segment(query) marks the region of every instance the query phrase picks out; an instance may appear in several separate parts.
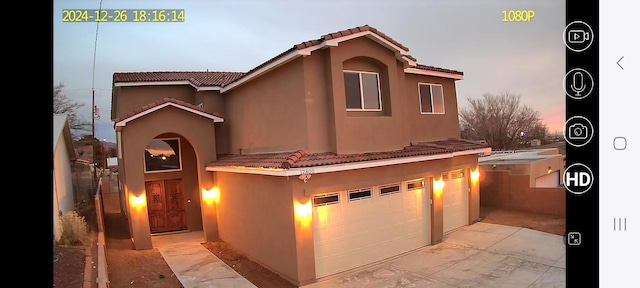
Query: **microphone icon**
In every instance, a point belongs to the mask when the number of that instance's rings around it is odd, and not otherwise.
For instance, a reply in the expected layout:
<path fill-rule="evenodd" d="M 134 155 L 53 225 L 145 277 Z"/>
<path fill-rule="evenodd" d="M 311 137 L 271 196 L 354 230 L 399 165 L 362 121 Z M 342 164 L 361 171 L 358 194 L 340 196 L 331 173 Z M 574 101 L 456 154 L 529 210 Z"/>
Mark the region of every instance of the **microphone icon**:
<path fill-rule="evenodd" d="M 584 75 L 579 71 L 575 72 L 572 78 L 571 91 L 572 89 L 575 93 L 576 98 L 577 97 L 581 96 L 580 93 L 581 93 L 587 88 L 584 82 Z"/>

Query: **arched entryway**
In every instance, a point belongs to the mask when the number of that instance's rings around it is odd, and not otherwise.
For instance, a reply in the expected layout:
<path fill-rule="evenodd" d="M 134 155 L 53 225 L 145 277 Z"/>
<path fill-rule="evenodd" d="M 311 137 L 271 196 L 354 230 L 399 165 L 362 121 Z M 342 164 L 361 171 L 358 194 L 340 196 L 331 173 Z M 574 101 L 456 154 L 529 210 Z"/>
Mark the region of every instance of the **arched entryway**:
<path fill-rule="evenodd" d="M 205 164 L 216 160 L 215 133 L 215 123 L 222 122 L 223 119 L 170 99 L 164 101 L 116 122 L 116 130 L 119 134 L 119 139 L 121 180 L 123 184 L 131 236 L 136 249 L 152 249 L 151 233 L 163 233 L 171 231 L 195 231 L 202 230 L 206 240 L 218 239 L 216 203 L 202 202 L 202 192 L 213 188 L 213 175 L 205 170 Z M 180 161 L 176 162 L 173 156 L 155 152 L 159 158 L 149 162 L 152 171 L 147 171 L 147 160 L 152 157 L 145 152 L 150 143 L 167 145 L 180 153 Z M 169 205 L 166 197 L 177 197 L 178 203 L 184 204 L 184 210 L 163 208 L 164 216 L 151 213 L 148 205 L 153 204 L 154 198 L 164 205 Z M 162 186 L 171 188 L 169 194 L 164 193 L 165 201 L 154 196 L 146 190 L 158 189 L 159 184 L 148 183 L 153 181 L 162 181 Z M 174 193 L 177 187 L 183 187 L 184 196 Z M 162 156 L 174 163 L 159 164 Z M 171 141 L 153 142 L 162 139 L 176 139 L 179 141 Z M 184 223 L 180 223 L 182 216 L 186 221 L 186 230 Z M 180 178 L 182 182 L 176 181 L 166 181 Z M 166 222 L 175 220 L 174 224 Z M 163 168 L 157 168 L 163 165 L 168 165 Z M 151 225 L 155 225 L 152 232 Z"/>
<path fill-rule="evenodd" d="M 145 148 L 143 162 L 145 187 L 149 224 L 151 234 L 184 231 L 197 231 L 202 230 L 202 218 L 199 193 L 199 182 L 197 170 L 197 156 L 190 142 L 179 134 L 171 133 L 166 133 L 157 136 L 148 142 Z"/>

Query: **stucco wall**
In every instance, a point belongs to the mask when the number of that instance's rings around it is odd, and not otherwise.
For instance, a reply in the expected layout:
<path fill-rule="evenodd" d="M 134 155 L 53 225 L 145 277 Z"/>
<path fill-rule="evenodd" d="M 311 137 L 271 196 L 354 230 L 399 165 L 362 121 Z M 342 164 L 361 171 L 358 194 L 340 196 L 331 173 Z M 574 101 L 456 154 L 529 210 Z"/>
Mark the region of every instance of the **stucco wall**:
<path fill-rule="evenodd" d="M 338 47 L 330 47 L 327 54 L 330 72 L 330 83 L 329 96 L 332 100 L 334 120 L 331 130 L 335 130 L 335 140 L 336 153 L 341 154 L 384 151 L 400 149 L 409 144 L 409 136 L 404 129 L 399 128 L 406 124 L 403 118 L 403 109 L 401 93 L 401 86 L 405 79 L 399 79 L 397 60 L 392 51 L 368 38 L 364 37 L 342 42 Z M 343 69 L 356 69 L 374 70 L 381 73 L 380 80 L 383 102 L 382 112 L 372 112 L 368 111 L 356 112 L 347 111 Z"/>
<path fill-rule="evenodd" d="M 518 210 L 528 212 L 566 216 L 566 190 L 563 188 L 533 188 L 529 186 L 530 182 L 530 175 L 513 175 L 510 171 L 500 170 L 481 170 L 480 193 L 480 204 L 483 206 L 491 206 Z"/>
<path fill-rule="evenodd" d="M 230 134 L 230 143 L 229 150 L 237 154 L 241 148 L 243 153 L 253 153 L 296 150 L 307 147 L 304 84 L 302 59 L 298 58 L 232 90 L 226 97 L 226 116 L 224 120 L 228 121 Z"/>
<path fill-rule="evenodd" d="M 230 96 L 230 94 L 222 94 L 218 91 L 198 91 L 195 95 L 195 100 L 194 104 L 197 105 L 201 103 L 203 104 L 203 109 L 208 112 L 220 115 L 224 118 L 226 115 L 226 108 L 225 97 Z M 229 147 L 230 143 L 229 138 L 229 121 L 224 121 L 226 122 L 216 124 L 216 138 L 215 140 L 216 150 L 218 154 L 225 154 L 233 152 Z"/>
<path fill-rule="evenodd" d="M 55 147 L 53 161 L 54 161 L 53 174 L 53 221 L 54 239 L 58 241 L 62 233 L 60 224 L 59 211 L 64 214 L 74 209 L 74 200 L 73 181 L 71 168 L 70 157 L 64 137 L 59 137 L 58 142 Z"/>
<path fill-rule="evenodd" d="M 171 106 L 169 106 L 129 122 L 122 130 L 123 172 L 125 176 L 124 188 L 126 201 L 130 201 L 132 196 L 145 195 L 144 151 L 148 142 L 158 136 L 167 133 L 175 133 L 187 139 L 192 146 L 197 159 L 196 168 L 192 171 L 196 172 L 199 185 L 192 196 L 194 199 L 202 197 L 199 192 L 203 189 L 211 189 L 213 185 L 212 174 L 205 171 L 205 165 L 216 159 L 215 139 L 215 130 L 213 120 Z M 135 207 L 129 203 L 129 218 L 132 235 L 136 249 L 151 249 L 150 230 L 148 220 L 148 211 L 145 205 Z M 215 207 L 208 209 L 202 209 L 202 223 L 205 234 L 205 239 L 212 240 L 217 238 L 217 229 L 216 218 L 209 215 L 215 215 Z M 193 201 L 186 206 L 191 216 L 197 209 L 198 201 Z"/>
<path fill-rule="evenodd" d="M 458 114 L 458 107 L 456 89 L 454 80 L 423 75 L 409 74 L 407 73 L 405 77 L 405 89 L 404 100 L 406 103 L 406 112 L 407 118 L 405 122 L 410 128 L 410 137 L 412 142 L 423 142 L 439 140 L 451 138 L 460 138 L 460 130 Z M 444 114 L 421 114 L 420 98 L 418 83 L 438 84 L 442 85 L 444 97 Z"/>
<path fill-rule="evenodd" d="M 248 174 L 215 172 L 216 183 L 220 191 L 218 207 L 219 235 L 222 240 L 246 254 L 251 258 L 291 281 L 295 281 L 297 277 L 296 244 L 293 210 L 293 202 L 289 180 L 284 177 L 279 177 Z"/>
<path fill-rule="evenodd" d="M 118 97 L 115 117 L 118 118 L 122 117 L 141 107 L 169 97 L 192 104 L 195 102 L 194 96 L 195 90 L 191 85 L 160 85 L 158 86 L 121 87 L 114 87 L 114 89 L 118 89 Z"/>
<path fill-rule="evenodd" d="M 335 146 L 334 137 L 335 129 L 332 129 L 333 125 L 333 105 L 331 100 L 328 95 L 328 91 L 331 84 L 326 77 L 328 69 L 326 60 L 327 56 L 327 50 L 320 50 L 313 53 L 309 56 L 303 58 L 304 70 L 304 87 L 305 91 L 304 98 L 306 117 L 306 129 L 308 141 L 308 149 L 310 153 L 323 152 L 331 151 L 335 153 Z"/>

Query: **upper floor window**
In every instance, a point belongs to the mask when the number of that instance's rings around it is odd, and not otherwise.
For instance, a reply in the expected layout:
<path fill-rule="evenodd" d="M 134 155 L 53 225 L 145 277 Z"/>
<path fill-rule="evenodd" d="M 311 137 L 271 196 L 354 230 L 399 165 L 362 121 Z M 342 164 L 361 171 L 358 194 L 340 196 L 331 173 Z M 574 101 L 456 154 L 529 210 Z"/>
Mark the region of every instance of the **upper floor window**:
<path fill-rule="evenodd" d="M 347 110 L 360 111 L 381 111 L 382 109 L 380 88 L 379 75 L 378 73 L 370 72 L 348 71 L 344 71 L 344 79 Z"/>
<path fill-rule="evenodd" d="M 433 84 L 419 83 L 419 92 L 421 112 L 423 114 L 444 114 L 444 98 L 443 89 L 442 85 L 437 84 Z"/>

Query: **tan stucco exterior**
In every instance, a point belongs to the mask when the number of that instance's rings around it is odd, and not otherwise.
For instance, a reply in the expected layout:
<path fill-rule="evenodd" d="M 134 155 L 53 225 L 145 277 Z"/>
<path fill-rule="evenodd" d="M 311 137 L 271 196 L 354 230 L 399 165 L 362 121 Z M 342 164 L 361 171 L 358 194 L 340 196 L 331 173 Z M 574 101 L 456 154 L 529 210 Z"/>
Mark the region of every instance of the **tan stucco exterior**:
<path fill-rule="evenodd" d="M 180 177 L 184 179 L 185 189 L 185 197 L 192 202 L 187 203 L 187 216 L 189 229 L 197 230 L 204 229 L 206 239 L 211 240 L 218 238 L 217 227 L 217 216 L 215 212 L 215 206 L 205 210 L 200 208 L 201 198 L 201 190 L 214 188 L 213 175 L 205 171 L 205 164 L 216 160 L 215 139 L 215 133 L 214 122 L 204 117 L 173 107 L 165 107 L 148 115 L 132 121 L 120 129 L 122 134 L 122 144 L 124 184 L 124 193 L 129 209 L 129 219 L 132 236 L 136 249 L 152 249 L 146 204 L 132 207 L 131 202 L 131 197 L 145 196 L 145 181 L 160 177 L 166 179 L 173 177 Z M 163 138 L 168 133 L 172 133 L 167 136 L 180 135 L 182 140 L 183 171 L 158 174 L 144 174 L 144 153 L 147 143 L 155 138 Z"/>
<path fill-rule="evenodd" d="M 305 182 L 295 176 L 291 177 L 224 172 L 207 172 L 204 167 L 222 154 L 248 154 L 304 150 L 310 153 L 331 152 L 335 154 L 350 154 L 399 150 L 415 143 L 460 137 L 454 79 L 405 73 L 405 64 L 399 60 L 398 52 L 367 37 L 358 37 L 293 59 L 229 90 L 201 91 L 188 84 L 114 87 L 113 118 L 118 119 L 139 111 L 141 107 L 170 97 L 192 105 L 202 104 L 201 109 L 224 118 L 224 122 L 218 123 L 191 110 L 168 106 L 126 122 L 126 126 L 118 127 L 119 164 L 120 178 L 123 183 L 131 233 L 136 249 L 151 249 L 151 236 L 146 205 L 132 205 L 131 197 L 145 194 L 145 180 L 181 178 L 184 182 L 187 204 L 188 230 L 204 230 L 206 241 L 221 239 L 298 286 L 316 281 L 313 228 L 296 217 L 294 205 L 308 202 L 313 195 L 422 178 L 427 182 L 431 200 L 431 243 L 439 243 L 443 237 L 443 210 L 442 195 L 429 187 L 433 179 L 448 171 L 464 168 L 466 176 L 479 165 L 475 154 L 444 159 L 314 174 Z M 347 111 L 343 70 L 375 72 L 380 75 L 381 111 Z M 179 172 L 144 174 L 144 150 L 150 139 L 177 136 L 182 144 L 183 169 Z M 445 114 L 421 114 L 417 83 L 442 84 L 444 93 Z M 469 224 L 479 219 L 479 184 L 471 181 L 467 184 L 469 196 Z M 202 198 L 203 191 L 217 191 L 215 202 Z"/>
<path fill-rule="evenodd" d="M 295 284 L 303 285 L 316 281 L 313 233 L 311 226 L 297 221 L 294 209 L 296 203 L 307 203 L 315 195 L 387 184 L 421 178 L 430 183 L 444 172 L 463 168 L 466 172 L 477 169 L 477 157 L 473 155 L 407 164 L 361 169 L 339 172 L 313 174 L 306 183 L 296 177 L 284 177 L 222 172 L 214 172 L 217 186 L 220 191 L 218 214 L 220 238 L 258 262 Z M 442 197 L 432 193 L 434 189 L 429 189 L 433 203 L 431 207 L 432 244 L 440 242 L 443 236 L 443 222 Z M 479 220 L 479 208 L 473 206 L 479 204 L 479 188 L 476 182 L 470 182 L 469 205 L 469 224 Z"/>

